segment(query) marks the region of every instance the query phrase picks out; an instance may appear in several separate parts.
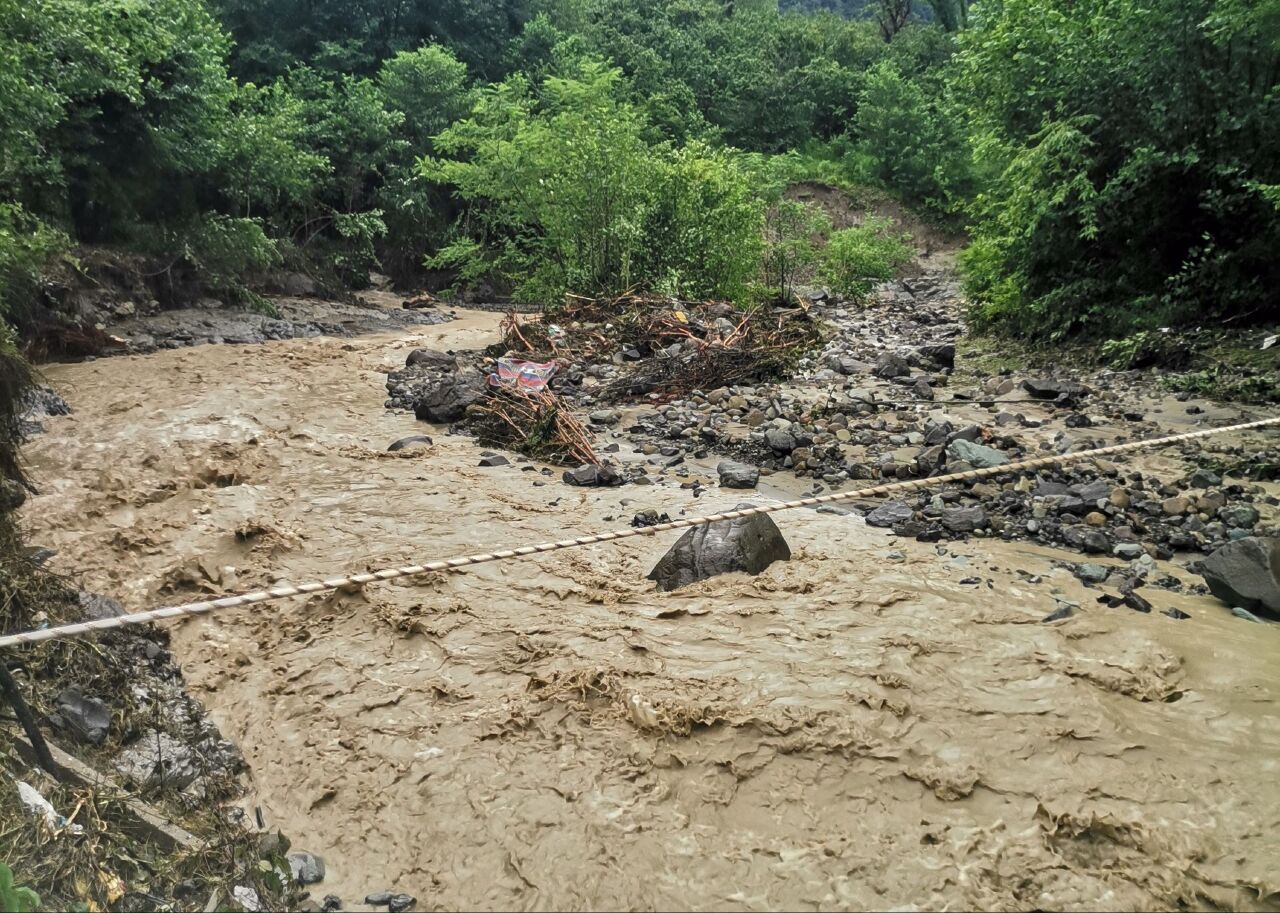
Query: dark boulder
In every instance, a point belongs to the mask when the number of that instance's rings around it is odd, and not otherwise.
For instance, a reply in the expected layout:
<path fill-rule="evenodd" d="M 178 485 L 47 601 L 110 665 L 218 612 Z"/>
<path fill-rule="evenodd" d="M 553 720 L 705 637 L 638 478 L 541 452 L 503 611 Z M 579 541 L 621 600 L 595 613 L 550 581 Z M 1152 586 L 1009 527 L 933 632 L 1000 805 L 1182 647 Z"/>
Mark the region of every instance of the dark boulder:
<path fill-rule="evenodd" d="M 648 575 L 648 579 L 656 581 L 660 590 L 668 591 L 724 573 L 743 572 L 754 575 L 759 574 L 775 561 L 791 559 L 790 549 L 773 519 L 765 513 L 747 517 L 720 521 L 688 530 L 664 556 Z M 737 509 L 751 508 L 750 504 L 742 504 Z"/>
<path fill-rule="evenodd" d="M 623 484 L 623 479 L 615 470 L 607 466 L 600 466 L 587 464 L 572 470 L 565 471 L 562 478 L 566 484 L 582 487 L 609 487 Z"/>
<path fill-rule="evenodd" d="M 755 488 L 759 480 L 760 472 L 757 467 L 732 461 L 725 461 L 718 464 L 717 469 L 721 486 L 727 488 L 746 489 Z"/>
<path fill-rule="evenodd" d="M 418 419 L 435 423 L 445 423 L 457 421 L 464 416 L 467 407 L 480 401 L 486 394 L 486 379 L 480 372 L 473 370 L 463 370 L 426 381 L 419 389 L 414 406 L 414 412 Z"/>
<path fill-rule="evenodd" d="M 1201 563 L 1199 572 L 1204 578 L 1211 592 L 1229 606 L 1247 609 L 1263 609 L 1280 614 L 1280 538 L 1248 537 L 1231 542 L 1218 549 Z"/>
<path fill-rule="evenodd" d="M 1075 399 L 1087 392 L 1083 384 L 1075 381 L 1050 379 L 1025 379 L 1022 384 L 1023 388 L 1035 398 L 1048 400 L 1059 399 Z"/>
<path fill-rule="evenodd" d="M 93 745 L 101 745 L 105 740 L 110 730 L 110 712 L 103 702 L 91 697 L 85 696 L 77 686 L 72 686 L 63 690 L 57 697 L 58 716 L 74 736 Z"/>
<path fill-rule="evenodd" d="M 412 435 L 400 439 L 392 443 L 388 448 L 388 452 L 395 452 L 416 446 L 433 446 L 433 441 L 430 437 L 423 435 Z"/>
<path fill-rule="evenodd" d="M 956 347 L 954 343 L 944 343 L 942 344 L 924 345 L 919 348 L 919 354 L 924 358 L 944 368 L 954 368 L 956 353 Z"/>
<path fill-rule="evenodd" d="M 910 375 L 911 370 L 907 361 L 900 356 L 889 353 L 884 353 L 876 361 L 873 373 L 877 377 L 883 379 L 891 379 Z"/>
<path fill-rule="evenodd" d="M 775 451 L 784 453 L 788 453 L 796 449 L 797 443 L 796 437 L 789 432 L 774 428 L 765 431 L 765 441 L 768 446 Z"/>

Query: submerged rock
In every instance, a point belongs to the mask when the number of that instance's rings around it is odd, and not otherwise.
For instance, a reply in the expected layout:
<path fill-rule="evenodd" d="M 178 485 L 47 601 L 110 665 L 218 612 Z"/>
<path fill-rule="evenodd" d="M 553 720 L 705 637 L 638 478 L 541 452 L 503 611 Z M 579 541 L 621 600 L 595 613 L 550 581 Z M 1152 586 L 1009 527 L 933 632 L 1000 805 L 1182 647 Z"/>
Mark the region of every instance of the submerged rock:
<path fill-rule="evenodd" d="M 720 521 L 688 530 L 664 556 L 648 575 L 648 579 L 656 581 L 660 590 L 668 591 L 724 573 L 745 572 L 754 575 L 759 574 L 775 561 L 791 559 L 791 552 L 779 529 L 771 517 L 764 513 L 748 517 Z M 736 509 L 747 509 L 753 505 L 743 504 Z"/>
<path fill-rule="evenodd" d="M 420 348 L 411 351 L 406 360 L 406 366 L 410 367 L 420 365 L 444 368 L 452 368 L 458 363 L 455 356 L 442 352 L 425 348 Z"/>
<path fill-rule="evenodd" d="M 395 452 L 416 446 L 433 446 L 433 440 L 429 437 L 425 435 L 412 435 L 400 439 L 392 443 L 388 448 L 388 452 Z"/>
<path fill-rule="evenodd" d="M 871 526 L 886 528 L 911 520 L 914 515 L 913 509 L 904 502 L 896 501 L 891 501 L 872 510 L 866 517 L 866 523 Z"/>
<path fill-rule="evenodd" d="M 568 470 L 563 473 L 563 480 L 566 484 L 583 487 L 599 486 L 604 487 L 615 486 L 623 484 L 623 479 L 615 470 L 607 466 L 600 466 L 587 464 L 572 470 Z"/>
<path fill-rule="evenodd" d="M 1023 381 L 1022 387 L 1035 398 L 1042 399 L 1075 398 L 1086 392 L 1084 385 L 1076 381 L 1048 379 L 1028 379 Z"/>
<path fill-rule="evenodd" d="M 1256 609 L 1261 608 L 1280 614 L 1280 539 L 1249 537 L 1231 542 L 1220 548 L 1202 562 L 1200 572 L 1212 593 L 1233 608 Z"/>

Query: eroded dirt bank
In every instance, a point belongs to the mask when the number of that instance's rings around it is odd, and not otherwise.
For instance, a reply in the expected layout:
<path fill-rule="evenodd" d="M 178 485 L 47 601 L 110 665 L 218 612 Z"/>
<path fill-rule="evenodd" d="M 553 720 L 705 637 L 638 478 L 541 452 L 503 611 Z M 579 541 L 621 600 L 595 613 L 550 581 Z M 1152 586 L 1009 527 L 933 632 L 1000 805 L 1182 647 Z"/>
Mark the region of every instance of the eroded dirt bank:
<path fill-rule="evenodd" d="M 1030 908 L 1277 907 L 1280 818 L 1277 628 L 1235 620 L 1213 599 L 1170 592 L 1159 607 L 1185 610 L 1191 620 L 1105 609 L 1047 550 L 986 540 L 938 544 L 891 538 L 854 517 L 801 512 L 778 517 L 797 557 L 751 580 L 735 574 L 662 595 L 642 578 L 676 534 L 212 616 L 175 629 L 174 648 L 191 683 L 247 757 L 267 820 L 329 863 L 319 894 L 336 893 L 352 909 L 370 891 L 404 890 L 425 908 Z M 606 490 L 567 488 L 522 464 L 480 469 L 479 444 L 436 428 L 433 448 L 386 453 L 390 441 L 426 430 L 410 416 L 382 412 L 384 374 L 416 347 L 471 348 L 493 340 L 498 317 L 464 312 L 450 324 L 356 339 L 307 338 L 247 347 L 208 346 L 47 369 L 77 412 L 52 418 L 28 450 L 44 492 L 27 509 L 34 541 L 60 550 L 54 565 L 135 609 L 219 591 L 535 541 L 621 525 L 641 509 L 703 512 L 744 498 L 715 488 L 696 500 L 674 483 Z M 1056 595 L 1082 606 L 1066 623 L 1043 624 Z"/>

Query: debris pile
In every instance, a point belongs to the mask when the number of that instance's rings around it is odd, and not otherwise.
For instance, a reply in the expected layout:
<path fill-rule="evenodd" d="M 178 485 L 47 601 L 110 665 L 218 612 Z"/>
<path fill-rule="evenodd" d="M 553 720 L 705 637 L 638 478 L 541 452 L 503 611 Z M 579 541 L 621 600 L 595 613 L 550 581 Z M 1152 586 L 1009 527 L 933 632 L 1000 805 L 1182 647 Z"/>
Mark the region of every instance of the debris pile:
<path fill-rule="evenodd" d="M 571 295 L 562 309 L 540 321 L 523 321 L 513 313 L 503 322 L 502 350 L 532 357 L 557 359 L 571 367 L 563 376 L 563 386 L 574 386 L 582 377 L 573 367 L 606 362 L 619 367 L 603 388 L 604 398 L 616 401 L 651 394 L 675 398 L 699 390 L 781 376 L 809 351 L 822 343 L 826 334 L 823 325 L 804 308 L 757 308 L 743 311 L 726 302 L 696 302 L 629 292 L 615 298 L 586 298 Z"/>
<path fill-rule="evenodd" d="M 467 423 L 482 443 L 506 448 L 546 462 L 565 465 L 598 465 L 600 461 L 592 446 L 590 433 L 556 394 L 549 391 L 531 392 L 516 388 L 492 387 L 484 399 L 469 407 Z"/>

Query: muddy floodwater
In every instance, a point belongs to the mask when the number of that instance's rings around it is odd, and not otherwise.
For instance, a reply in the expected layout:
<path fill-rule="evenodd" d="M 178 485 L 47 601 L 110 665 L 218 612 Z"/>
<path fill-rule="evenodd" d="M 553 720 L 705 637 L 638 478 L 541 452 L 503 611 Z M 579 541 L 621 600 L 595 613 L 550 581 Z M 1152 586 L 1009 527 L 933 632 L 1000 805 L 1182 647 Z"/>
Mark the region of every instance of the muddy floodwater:
<path fill-rule="evenodd" d="M 296 847 L 324 856 L 329 874 L 314 895 L 336 894 L 353 910 L 372 891 L 413 893 L 422 909 L 1276 909 L 1280 895 L 1280 626 L 1243 623 L 1210 598 L 1148 591 L 1156 612 L 1107 609 L 1044 549 L 985 540 L 935 545 L 894 538 L 854 517 L 793 510 L 776 516 L 795 556 L 755 578 L 732 574 L 665 595 L 643 578 L 678 532 L 226 612 L 172 626 L 174 649 L 191 687 L 250 763 L 255 803 Z M 76 413 L 50 419 L 26 451 L 42 490 L 25 511 L 32 542 L 57 549 L 54 567 L 136 609 L 251 588 L 623 527 L 643 508 L 690 516 L 744 500 L 714 488 L 698 499 L 675 485 L 577 490 L 525 463 L 481 469 L 477 442 L 384 410 L 384 377 L 413 347 L 468 348 L 494 341 L 498 316 L 464 311 L 451 323 L 353 339 L 309 338 L 250 346 L 213 345 L 46 369 Z M 392 440 L 426 431 L 435 446 L 386 453 Z M 1080 604 L 1074 618 L 1045 625 L 1056 595 Z M 1179 622 L 1159 613 L 1175 606 L 1193 617 Z"/>

